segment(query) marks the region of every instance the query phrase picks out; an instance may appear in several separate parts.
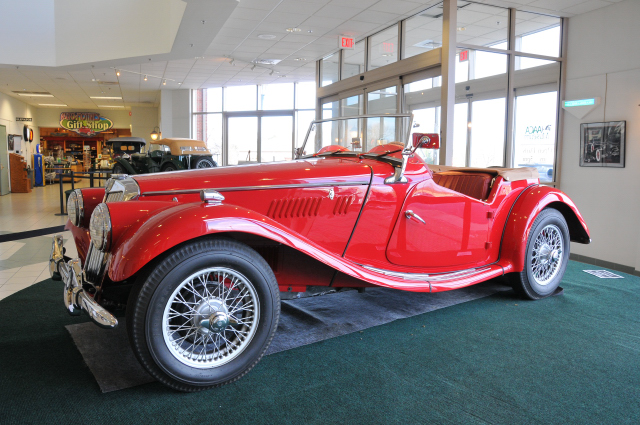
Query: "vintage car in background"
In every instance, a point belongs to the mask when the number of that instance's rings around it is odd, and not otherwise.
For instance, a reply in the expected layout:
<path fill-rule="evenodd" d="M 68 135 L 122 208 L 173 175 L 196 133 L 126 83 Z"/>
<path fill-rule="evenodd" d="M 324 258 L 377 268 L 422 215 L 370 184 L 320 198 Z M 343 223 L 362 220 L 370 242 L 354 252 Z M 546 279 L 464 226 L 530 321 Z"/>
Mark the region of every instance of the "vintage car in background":
<path fill-rule="evenodd" d="M 413 138 L 413 142 L 397 143 L 409 139 L 411 115 L 342 117 L 313 122 L 296 160 L 142 176 L 113 175 L 104 188 L 77 189 L 68 200 L 69 223 L 80 258 L 65 258 L 62 236 L 54 237 L 50 266 L 51 276 L 64 282 L 64 305 L 73 316 L 84 310 L 99 327 L 115 328 L 119 321 L 108 309 L 126 302 L 126 325 L 134 353 L 150 375 L 176 390 L 195 391 L 232 382 L 247 373 L 264 354 L 278 325 L 281 292 L 305 292 L 308 287 L 361 288 L 376 286 L 419 292 L 449 291 L 505 275 L 516 290 L 528 299 L 541 299 L 555 293 L 569 261 L 570 242 L 590 243 L 588 228 L 572 200 L 556 188 L 540 185 L 536 169 L 467 168 L 427 165 L 415 151 L 426 146 L 437 146 L 429 135 Z"/>
<path fill-rule="evenodd" d="M 133 153 L 129 155 L 122 155 L 114 159 L 113 174 L 142 174 L 153 173 L 161 171 L 173 171 L 191 169 L 211 168 L 217 165 L 206 145 L 203 141 L 179 138 L 169 138 L 165 139 L 161 139 L 152 143 L 146 153 Z"/>

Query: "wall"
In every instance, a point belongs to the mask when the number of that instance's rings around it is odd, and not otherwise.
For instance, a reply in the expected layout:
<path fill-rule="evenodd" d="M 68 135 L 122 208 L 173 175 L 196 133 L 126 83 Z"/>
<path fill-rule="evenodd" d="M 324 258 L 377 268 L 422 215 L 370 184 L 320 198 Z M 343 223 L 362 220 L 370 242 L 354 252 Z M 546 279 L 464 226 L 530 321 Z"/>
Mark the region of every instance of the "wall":
<path fill-rule="evenodd" d="M 34 137 L 33 142 L 29 143 L 22 140 L 21 145 L 21 155 L 24 156 L 28 164 L 31 165 L 31 154 L 36 153 L 36 146 L 39 142 L 40 137 L 38 128 L 39 124 L 37 117 L 37 108 L 36 108 L 10 96 L 0 93 L 0 125 L 6 126 L 7 135 L 12 134 L 17 134 L 22 136 L 25 123 L 34 130 Z M 33 118 L 33 122 L 16 122 L 16 117 Z M 8 143 L 5 140 L 0 143 Z"/>
<path fill-rule="evenodd" d="M 160 128 L 162 132 L 162 138 L 168 138 L 172 137 L 181 138 L 190 138 L 191 116 L 191 102 L 190 104 L 191 95 L 190 90 L 185 89 L 183 90 L 161 90 L 160 119 Z"/>
<path fill-rule="evenodd" d="M 573 253 L 625 266 L 640 271 L 640 162 L 640 58 L 637 47 L 640 31 L 637 20 L 640 15 L 640 1 L 629 0 L 571 18 L 568 29 L 566 99 L 602 97 L 601 104 L 580 120 L 565 112 L 561 164 L 560 188 L 575 201 L 589 225 L 593 242 L 589 245 L 573 244 L 571 248 Z M 588 167 L 579 167 L 580 123 L 626 120 L 626 168 Z"/>
<path fill-rule="evenodd" d="M 159 126 L 158 112 L 158 108 L 152 107 L 131 107 L 131 129 L 133 137 L 143 137 L 149 144 L 151 141 L 150 135 L 155 127 Z"/>

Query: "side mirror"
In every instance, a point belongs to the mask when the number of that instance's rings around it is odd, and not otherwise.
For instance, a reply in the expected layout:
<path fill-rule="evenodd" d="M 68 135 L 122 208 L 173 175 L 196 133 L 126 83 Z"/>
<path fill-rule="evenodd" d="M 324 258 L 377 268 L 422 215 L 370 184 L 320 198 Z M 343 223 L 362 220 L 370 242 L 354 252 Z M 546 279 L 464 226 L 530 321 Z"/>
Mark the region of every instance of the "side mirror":
<path fill-rule="evenodd" d="M 412 141 L 414 149 L 420 148 L 429 149 L 439 149 L 440 145 L 439 140 L 439 134 L 435 133 L 414 133 L 412 136 Z"/>

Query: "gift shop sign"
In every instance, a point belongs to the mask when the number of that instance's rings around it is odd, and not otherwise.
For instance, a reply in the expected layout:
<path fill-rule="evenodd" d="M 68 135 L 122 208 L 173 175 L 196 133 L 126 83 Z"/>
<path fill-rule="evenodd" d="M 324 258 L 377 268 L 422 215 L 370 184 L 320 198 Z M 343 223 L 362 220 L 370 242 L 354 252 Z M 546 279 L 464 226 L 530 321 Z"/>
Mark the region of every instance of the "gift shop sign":
<path fill-rule="evenodd" d="M 96 134 L 110 129 L 113 127 L 113 123 L 110 119 L 101 116 L 97 113 L 85 112 L 63 112 L 60 116 L 60 126 L 66 129 L 77 133 L 84 136 L 92 136 Z"/>

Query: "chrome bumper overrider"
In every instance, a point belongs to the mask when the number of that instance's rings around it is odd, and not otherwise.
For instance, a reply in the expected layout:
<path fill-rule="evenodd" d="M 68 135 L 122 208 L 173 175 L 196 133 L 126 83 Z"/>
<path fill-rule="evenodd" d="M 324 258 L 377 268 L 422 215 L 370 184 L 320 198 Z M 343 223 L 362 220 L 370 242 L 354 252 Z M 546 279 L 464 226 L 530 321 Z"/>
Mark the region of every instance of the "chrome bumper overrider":
<path fill-rule="evenodd" d="M 84 275 L 79 259 L 71 259 L 67 261 L 64 256 L 63 240 L 62 235 L 55 235 L 53 239 L 52 250 L 49 262 L 49 268 L 51 276 L 53 280 L 62 280 L 64 283 L 64 290 L 63 297 L 65 306 L 70 315 L 78 315 L 83 311 L 87 312 L 94 323 L 101 327 L 110 329 L 115 328 L 118 324 L 117 319 L 110 313 L 96 302 L 91 295 L 87 294 L 83 289 Z"/>

